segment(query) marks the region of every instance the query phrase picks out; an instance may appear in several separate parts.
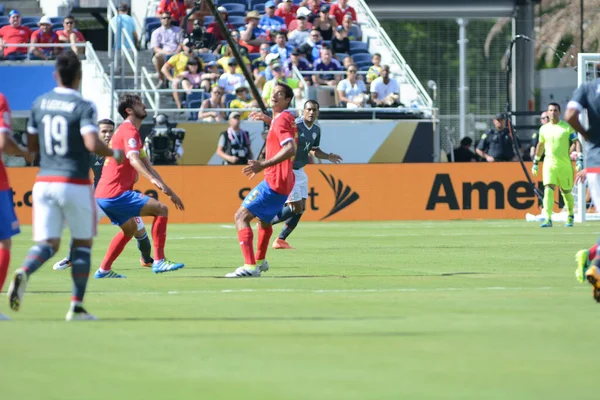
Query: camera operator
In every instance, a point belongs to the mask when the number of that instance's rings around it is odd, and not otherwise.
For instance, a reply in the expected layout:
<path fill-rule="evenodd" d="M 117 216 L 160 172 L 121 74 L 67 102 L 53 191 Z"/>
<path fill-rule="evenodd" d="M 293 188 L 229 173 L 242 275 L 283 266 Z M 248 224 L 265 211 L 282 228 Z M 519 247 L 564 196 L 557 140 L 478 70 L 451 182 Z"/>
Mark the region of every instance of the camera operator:
<path fill-rule="evenodd" d="M 144 147 L 150 160 L 153 165 L 176 165 L 178 161 L 183 155 L 183 150 L 182 143 L 184 139 L 185 133 L 184 129 L 170 127 L 167 116 L 163 114 L 159 114 L 154 118 L 155 124 L 152 130 L 144 141 Z"/>
<path fill-rule="evenodd" d="M 217 40 L 215 35 L 206 31 L 206 28 L 202 25 L 202 20 L 196 19 L 193 24 L 193 30 L 189 37 L 192 41 L 198 53 L 211 53 L 217 54 L 220 49 L 221 45 Z"/>
<path fill-rule="evenodd" d="M 239 112 L 232 112 L 229 117 L 229 127 L 226 131 L 222 132 L 219 138 L 216 154 L 224 160 L 222 165 L 246 165 L 253 157 L 250 145 L 250 140 L 248 132 L 240 128 L 241 120 L 241 116 Z"/>

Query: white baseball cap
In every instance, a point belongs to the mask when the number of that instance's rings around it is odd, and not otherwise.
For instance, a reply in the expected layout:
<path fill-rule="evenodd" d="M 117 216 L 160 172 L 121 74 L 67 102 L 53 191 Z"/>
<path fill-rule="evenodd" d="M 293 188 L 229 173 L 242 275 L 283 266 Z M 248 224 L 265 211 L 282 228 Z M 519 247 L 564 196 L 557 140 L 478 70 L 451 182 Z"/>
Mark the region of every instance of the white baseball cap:
<path fill-rule="evenodd" d="M 265 58 L 266 64 L 268 65 L 276 59 L 277 59 L 280 57 L 279 53 L 269 53 Z"/>
<path fill-rule="evenodd" d="M 307 17 L 311 15 L 311 11 L 308 8 L 304 7 L 299 7 L 296 14 L 297 17 Z"/>
<path fill-rule="evenodd" d="M 221 6 L 220 5 L 217 9 L 218 12 L 221 13 L 228 13 L 228 11 L 225 7 Z"/>
<path fill-rule="evenodd" d="M 39 25 L 45 24 L 52 25 L 52 22 L 49 17 L 45 16 L 42 16 L 39 21 L 38 24 Z"/>

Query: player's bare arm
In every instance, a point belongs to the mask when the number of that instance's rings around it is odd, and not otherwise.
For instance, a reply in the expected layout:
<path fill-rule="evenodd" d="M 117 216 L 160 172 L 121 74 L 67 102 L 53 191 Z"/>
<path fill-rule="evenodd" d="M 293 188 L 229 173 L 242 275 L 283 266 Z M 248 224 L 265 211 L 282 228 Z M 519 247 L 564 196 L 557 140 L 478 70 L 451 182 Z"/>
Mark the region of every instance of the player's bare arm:
<path fill-rule="evenodd" d="M 139 158 L 139 153 L 131 152 L 128 156 L 130 163 L 138 173 L 138 174 L 142 176 L 148 180 L 158 188 L 166 194 L 166 189 L 168 189 L 160 179 L 156 179 L 152 174 L 146 167 L 143 161 Z"/>
<path fill-rule="evenodd" d="M 543 142 L 538 142 L 537 147 L 536 145 L 536 150 L 535 154 L 538 159 L 539 159 L 543 156 L 544 152 L 544 148 L 545 149 L 542 143 Z"/>
<path fill-rule="evenodd" d="M 260 120 L 268 124 L 270 124 L 272 121 L 272 117 L 269 116 L 261 112 L 254 111 L 256 112 L 252 112 L 249 114 L 249 118 L 252 120 Z"/>
<path fill-rule="evenodd" d="M 284 161 L 293 157 L 296 153 L 296 145 L 294 141 L 290 140 L 282 146 L 281 150 L 276 154 L 271 159 L 262 161 L 252 160 L 248 161 L 248 165 L 243 168 L 243 173 L 247 176 L 253 177 L 257 173 L 267 168 L 280 163 Z"/>
<path fill-rule="evenodd" d="M 84 144 L 87 150 L 100 156 L 107 157 L 113 157 L 118 164 L 122 163 L 124 158 L 124 154 L 123 150 L 109 148 L 99 137 L 97 134 L 93 133 L 94 134 L 87 134 L 82 136 L 83 138 Z"/>
<path fill-rule="evenodd" d="M 144 165 L 153 176 L 160 181 L 164 185 L 167 195 L 175 205 L 177 210 L 183 210 L 184 206 L 181 200 L 175 192 L 171 188 L 167 186 L 158 172 L 154 169 L 149 160 L 147 156 L 141 159 L 141 160 Z"/>
<path fill-rule="evenodd" d="M 334 153 L 326 153 L 319 148 L 314 146 L 311 152 L 312 155 L 319 159 L 325 159 L 333 163 L 339 163 L 343 161 L 342 157 Z"/>
<path fill-rule="evenodd" d="M 28 154 L 27 148 L 17 143 L 11 135 L 6 133 L 0 133 L 0 152 L 4 152 L 5 154 L 24 157 Z"/>
<path fill-rule="evenodd" d="M 575 131 L 579 132 L 586 140 L 589 138 L 589 134 L 585 128 L 580 124 L 579 118 L 580 112 L 576 108 L 568 107 L 565 113 L 565 121 L 571 125 Z"/>

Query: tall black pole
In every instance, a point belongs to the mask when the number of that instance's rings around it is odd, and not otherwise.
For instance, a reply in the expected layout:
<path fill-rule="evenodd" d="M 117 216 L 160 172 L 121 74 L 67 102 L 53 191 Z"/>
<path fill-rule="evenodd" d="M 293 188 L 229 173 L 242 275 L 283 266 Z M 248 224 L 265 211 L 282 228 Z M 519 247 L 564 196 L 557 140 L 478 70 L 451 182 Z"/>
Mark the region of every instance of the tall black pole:
<path fill-rule="evenodd" d="M 580 0 L 580 53 L 584 53 L 584 4 L 584 0 Z"/>

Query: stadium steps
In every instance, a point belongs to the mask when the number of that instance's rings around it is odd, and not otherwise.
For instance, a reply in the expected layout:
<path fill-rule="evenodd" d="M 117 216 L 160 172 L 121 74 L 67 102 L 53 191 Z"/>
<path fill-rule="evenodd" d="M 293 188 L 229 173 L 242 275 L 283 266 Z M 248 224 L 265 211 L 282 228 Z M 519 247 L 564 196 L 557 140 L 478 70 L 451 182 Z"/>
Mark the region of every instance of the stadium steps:
<path fill-rule="evenodd" d="M 5 0 L 1 3 L 4 5 L 4 12 L 6 16 L 11 10 L 16 9 L 24 16 L 42 16 L 42 11 L 37 0 Z"/>

